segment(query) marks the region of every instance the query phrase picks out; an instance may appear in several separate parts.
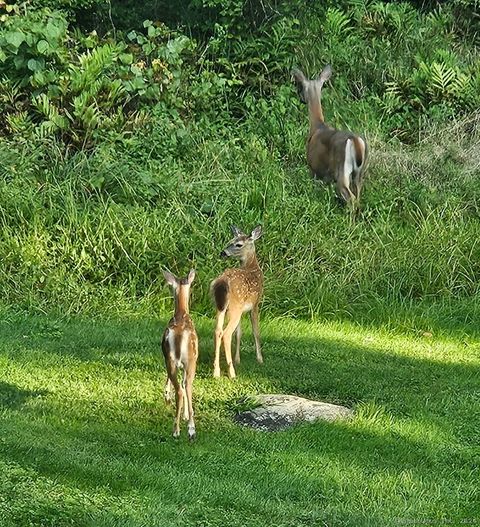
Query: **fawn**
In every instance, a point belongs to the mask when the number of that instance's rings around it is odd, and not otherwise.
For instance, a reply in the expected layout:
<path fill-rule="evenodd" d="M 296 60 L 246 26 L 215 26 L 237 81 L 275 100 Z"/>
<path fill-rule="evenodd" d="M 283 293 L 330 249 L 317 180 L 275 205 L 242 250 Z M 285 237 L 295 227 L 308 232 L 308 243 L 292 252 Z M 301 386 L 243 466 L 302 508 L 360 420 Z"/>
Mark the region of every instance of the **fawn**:
<path fill-rule="evenodd" d="M 263 274 L 259 266 L 256 256 L 254 243 L 262 234 L 262 226 L 257 226 L 249 237 L 233 225 L 232 230 L 235 237 L 221 253 L 222 257 L 232 257 L 241 261 L 241 267 L 228 269 L 211 283 L 211 288 L 216 306 L 214 377 L 220 377 L 220 348 L 223 340 L 224 349 L 230 378 L 235 378 L 235 369 L 232 362 L 231 349 L 232 334 L 236 331 L 236 348 L 235 363 L 240 363 L 241 318 L 243 313 L 249 310 L 256 347 L 256 354 L 258 362 L 263 363 L 259 334 L 259 304 L 262 298 L 263 286 Z M 228 315 L 228 323 L 223 330 L 225 315 Z"/>
<path fill-rule="evenodd" d="M 365 141 L 357 134 L 347 131 L 336 130 L 325 123 L 321 101 L 321 95 L 323 84 L 330 79 L 332 72 L 331 66 L 327 65 L 316 80 L 308 80 L 301 70 L 295 69 L 292 72 L 300 99 L 304 103 L 308 105 L 310 124 L 310 129 L 307 142 L 307 161 L 312 175 L 321 179 L 326 182 L 335 182 L 338 197 L 354 208 L 359 202 L 367 153 L 367 146 Z"/>
<path fill-rule="evenodd" d="M 175 304 L 174 316 L 169 322 L 162 339 L 162 346 L 167 372 L 167 379 L 164 394 L 166 403 L 170 404 L 172 397 L 172 387 L 175 391 L 176 405 L 176 414 L 174 422 L 173 436 L 177 438 L 180 434 L 180 417 L 183 405 L 184 420 L 188 420 L 188 434 L 190 441 L 195 438 L 195 428 L 192 398 L 193 381 L 195 376 L 198 353 L 198 339 L 194 325 L 189 313 L 189 306 L 190 288 L 195 276 L 195 271 L 191 270 L 187 278 L 179 279 L 167 271 L 163 272 L 166 282 L 173 288 Z M 181 386 L 177 376 L 178 368 L 183 369 L 183 378 Z"/>

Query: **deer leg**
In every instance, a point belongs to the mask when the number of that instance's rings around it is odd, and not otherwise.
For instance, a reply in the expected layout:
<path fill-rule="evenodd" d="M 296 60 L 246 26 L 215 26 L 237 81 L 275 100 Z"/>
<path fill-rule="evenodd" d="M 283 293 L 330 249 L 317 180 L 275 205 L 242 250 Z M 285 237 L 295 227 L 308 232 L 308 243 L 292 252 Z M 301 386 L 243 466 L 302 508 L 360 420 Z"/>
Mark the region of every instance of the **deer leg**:
<path fill-rule="evenodd" d="M 217 316 L 215 332 L 215 351 L 214 366 L 214 370 L 213 377 L 220 377 L 220 350 L 223 334 L 223 327 L 225 316 L 225 310 L 223 311 L 218 311 Z"/>
<path fill-rule="evenodd" d="M 361 169 L 357 169 L 353 171 L 353 177 L 352 186 L 353 194 L 358 202 L 360 198 L 360 194 L 363 182 L 362 179 L 362 171 Z"/>
<path fill-rule="evenodd" d="M 187 375 L 186 366 L 183 372 L 182 385 L 181 389 L 182 387 L 183 408 L 183 417 L 185 421 L 189 421 L 189 408 L 186 399 L 186 391 L 187 379 Z"/>
<path fill-rule="evenodd" d="M 250 313 L 251 320 L 253 333 L 254 335 L 256 350 L 257 361 L 260 363 L 263 363 L 263 358 L 261 350 L 260 338 L 259 329 L 259 307 L 257 303 L 252 309 Z"/>
<path fill-rule="evenodd" d="M 183 393 L 182 388 L 178 380 L 177 375 L 177 368 L 173 360 L 170 359 L 166 361 L 166 365 L 168 377 L 175 390 L 176 402 L 176 414 L 174 422 L 173 435 L 176 439 L 180 434 L 180 418 L 183 400 Z"/>
<path fill-rule="evenodd" d="M 174 438 L 178 438 L 180 435 L 180 425 L 181 413 L 183 405 L 183 392 L 182 388 L 180 384 L 177 379 L 175 388 L 176 394 L 176 414 L 175 418 L 173 434 Z"/>
<path fill-rule="evenodd" d="M 337 180 L 336 188 L 336 192 L 339 198 L 344 199 L 342 200 L 348 204 L 352 202 L 355 198 L 355 196 L 350 189 L 349 181 L 344 181 L 343 177 L 342 179 Z"/>
<path fill-rule="evenodd" d="M 194 418 L 193 405 L 193 382 L 195 374 L 195 364 L 189 368 L 189 369 L 186 375 L 187 377 L 185 391 L 186 389 L 186 394 L 188 409 L 189 416 L 188 425 L 188 434 L 190 441 L 194 440 L 196 434 Z"/>
<path fill-rule="evenodd" d="M 167 378 L 164 390 L 164 399 L 166 404 L 170 404 L 172 399 L 172 389 L 173 387 L 170 379 L 167 374 Z"/>
<path fill-rule="evenodd" d="M 235 364 L 239 364 L 240 362 L 240 344 L 242 332 L 241 327 L 241 320 L 240 320 L 236 329 L 236 349 L 235 360 Z"/>
<path fill-rule="evenodd" d="M 236 375 L 234 366 L 232 362 L 231 349 L 231 344 L 233 333 L 236 329 L 240 321 L 241 315 L 241 311 L 238 313 L 229 312 L 230 319 L 223 333 L 223 342 L 224 348 L 227 364 L 229 368 L 229 377 L 233 379 Z"/>

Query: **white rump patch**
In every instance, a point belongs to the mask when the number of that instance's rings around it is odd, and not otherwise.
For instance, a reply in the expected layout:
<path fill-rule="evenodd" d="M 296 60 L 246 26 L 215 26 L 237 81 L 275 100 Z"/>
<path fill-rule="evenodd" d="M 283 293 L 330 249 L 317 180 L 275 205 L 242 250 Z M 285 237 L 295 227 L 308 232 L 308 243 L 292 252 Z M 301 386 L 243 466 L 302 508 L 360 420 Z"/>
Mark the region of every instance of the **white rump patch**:
<path fill-rule="evenodd" d="M 345 149 L 345 159 L 344 164 L 343 179 L 342 183 L 346 188 L 350 189 L 352 173 L 355 165 L 355 149 L 353 141 L 351 139 L 347 139 Z"/>
<path fill-rule="evenodd" d="M 175 336 L 174 332 L 170 329 L 169 328 L 167 335 L 167 340 L 169 345 L 169 349 L 170 353 L 174 352 L 175 340 Z"/>
<path fill-rule="evenodd" d="M 178 362 L 177 367 L 183 367 L 187 364 L 188 360 L 188 350 L 190 337 L 190 333 L 189 331 L 185 331 L 182 333 L 182 337 L 180 343 L 180 358 Z"/>

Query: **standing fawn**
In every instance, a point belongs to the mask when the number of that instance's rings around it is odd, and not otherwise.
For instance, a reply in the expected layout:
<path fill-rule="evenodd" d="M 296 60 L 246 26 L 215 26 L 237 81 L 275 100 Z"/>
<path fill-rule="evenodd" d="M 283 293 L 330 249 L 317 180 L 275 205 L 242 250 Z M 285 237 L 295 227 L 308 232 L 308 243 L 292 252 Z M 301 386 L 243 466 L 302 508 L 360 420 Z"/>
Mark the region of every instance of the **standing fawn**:
<path fill-rule="evenodd" d="M 175 391 L 176 405 L 176 414 L 174 424 L 173 435 L 176 439 L 180 434 L 180 417 L 183 405 L 185 420 L 188 420 L 188 435 L 190 440 L 195 439 L 195 427 L 192 400 L 192 390 L 196 369 L 196 364 L 198 356 L 198 339 L 193 322 L 189 315 L 189 306 L 190 288 L 195 276 L 195 271 L 191 270 L 187 278 L 179 279 L 169 272 L 163 273 L 168 284 L 173 288 L 175 303 L 175 309 L 174 316 L 169 322 L 162 339 L 162 348 L 165 360 L 167 375 L 164 396 L 168 405 L 172 398 L 172 387 Z M 181 386 L 177 376 L 178 368 L 183 369 L 183 377 Z"/>
<path fill-rule="evenodd" d="M 220 377 L 220 349 L 222 341 L 229 370 L 229 378 L 235 378 L 235 371 L 231 354 L 231 343 L 233 334 L 236 330 L 236 348 L 235 363 L 240 363 L 241 318 L 243 313 L 249 311 L 255 340 L 257 361 L 262 363 L 263 359 L 261 351 L 259 333 L 259 304 L 261 300 L 263 289 L 263 274 L 259 266 L 256 256 L 254 243 L 262 234 L 261 226 L 257 226 L 248 237 L 236 227 L 232 226 L 232 230 L 235 237 L 221 253 L 222 257 L 232 257 L 241 261 L 241 267 L 228 269 L 211 283 L 211 288 L 216 306 L 214 377 Z M 224 330 L 225 315 L 227 315 L 228 322 Z"/>
<path fill-rule="evenodd" d="M 350 207 L 355 208 L 359 201 L 367 152 L 366 142 L 358 135 L 348 131 L 341 131 L 333 128 L 325 123 L 321 102 L 321 94 L 323 85 L 330 77 L 332 73 L 332 68 L 328 64 L 317 79 L 308 80 L 300 70 L 294 68 L 292 72 L 300 99 L 304 103 L 308 104 L 310 127 L 307 143 L 307 161 L 312 175 L 321 179 L 326 182 L 335 182 L 338 197 L 346 202 Z"/>

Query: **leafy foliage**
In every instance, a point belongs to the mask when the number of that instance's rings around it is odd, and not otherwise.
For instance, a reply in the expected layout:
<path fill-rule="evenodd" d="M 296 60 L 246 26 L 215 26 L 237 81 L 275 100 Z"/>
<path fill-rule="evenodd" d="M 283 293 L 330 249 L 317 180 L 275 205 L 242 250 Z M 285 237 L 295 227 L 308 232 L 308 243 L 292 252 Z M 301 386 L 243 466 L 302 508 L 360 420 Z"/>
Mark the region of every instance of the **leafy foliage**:
<path fill-rule="evenodd" d="M 210 10 L 189 28 L 172 30 L 160 22 L 147 21 L 125 32 L 107 26 L 95 33 L 81 30 L 69 10 L 13 6 L 3 13 L 4 24 L 0 31 L 0 109 L 5 117 L 0 130 L 0 179 L 4 270 L 0 277 L 2 296 L 10 302 L 47 309 L 58 304 L 73 312 L 140 299 L 150 314 L 163 303 L 157 276 L 162 264 L 180 272 L 189 261 L 199 266 L 198 309 L 209 310 L 208 280 L 222 268 L 215 256 L 232 219 L 247 226 L 262 220 L 269 233 L 262 248 L 268 280 L 266 308 L 278 314 L 349 314 L 389 303 L 424 302 L 427 298 L 457 299 L 478 294 L 479 270 L 475 262 L 480 190 L 478 186 L 478 117 L 462 118 L 479 106 L 479 64 L 474 48 L 458 34 L 453 12 L 447 8 L 419 11 L 411 4 L 364 0 L 318 3 L 305 7 L 301 2 L 275 3 L 267 16 L 243 23 L 235 22 L 250 4 L 202 2 L 196 8 Z M 314 185 L 304 167 L 305 108 L 300 105 L 289 78 L 290 67 L 298 65 L 315 76 L 328 61 L 334 66 L 335 79 L 324 91 L 324 109 L 329 123 L 366 133 L 372 152 L 362 220 L 354 229 L 332 202 L 330 193 Z M 445 132 L 419 142 L 427 128 Z"/>

